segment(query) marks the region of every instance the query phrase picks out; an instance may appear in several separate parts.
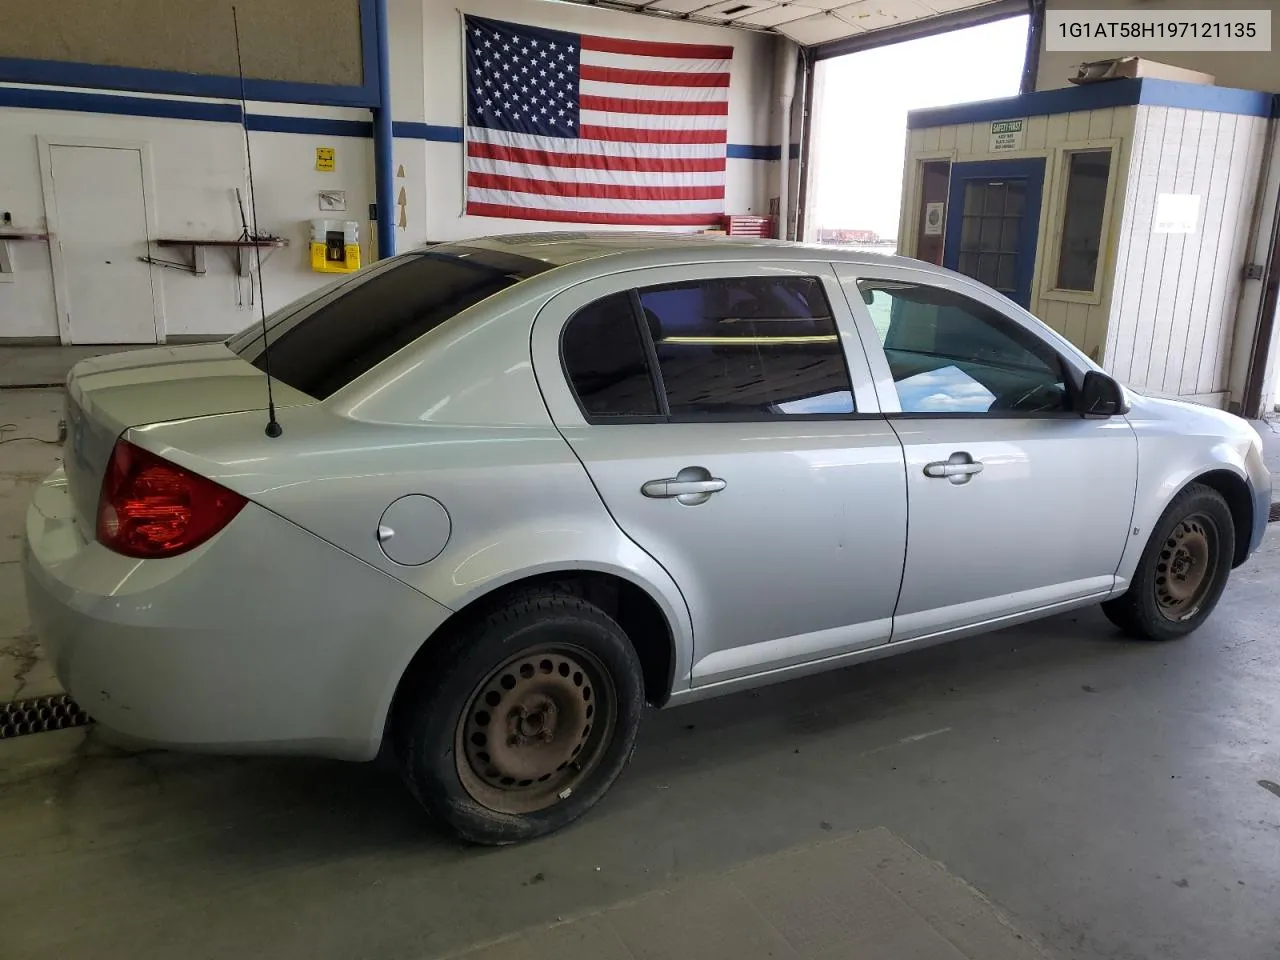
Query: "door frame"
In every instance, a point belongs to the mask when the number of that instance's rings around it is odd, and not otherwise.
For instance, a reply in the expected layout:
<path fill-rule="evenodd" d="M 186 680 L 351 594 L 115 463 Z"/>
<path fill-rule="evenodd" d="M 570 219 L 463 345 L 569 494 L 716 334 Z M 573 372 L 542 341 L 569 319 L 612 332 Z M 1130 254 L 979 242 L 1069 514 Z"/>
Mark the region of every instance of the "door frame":
<path fill-rule="evenodd" d="M 944 241 L 943 266 L 957 271 L 963 218 L 963 190 L 965 182 L 970 180 L 1002 178 L 1027 180 L 1026 210 L 1019 238 L 1019 247 L 1030 250 L 1029 258 L 1020 255 L 1013 301 L 1027 310 L 1030 306 L 1039 252 L 1039 229 L 1042 211 L 1046 162 L 1045 156 L 1013 159 L 953 162 L 951 168 Z"/>
<path fill-rule="evenodd" d="M 585 415 L 566 376 L 560 347 L 563 330 L 578 310 L 608 296 L 664 283 L 760 276 L 819 277 L 832 312 L 853 391 L 856 413 L 833 415 L 790 415 L 779 420 L 797 430 L 806 422 L 829 421 L 847 426 L 860 421 L 885 422 L 879 407 L 876 383 L 844 288 L 831 261 L 817 252 L 812 259 L 774 259 L 763 249 L 759 258 L 634 267 L 580 281 L 557 292 L 539 307 L 533 319 L 528 347 L 532 367 L 543 401 L 555 427 L 565 440 L 586 430 L 599 431 L 623 430 L 636 425 L 669 426 L 685 430 L 698 423 L 667 423 L 663 416 L 623 418 L 605 423 L 594 422 Z M 744 655 L 753 654 L 762 660 L 739 662 L 740 676 L 695 676 L 696 666 L 710 654 L 697 646 L 693 608 L 674 574 L 640 547 L 635 548 L 671 582 L 682 606 L 673 622 L 673 700 L 697 699 L 717 692 L 754 686 L 766 677 L 801 676 L 846 658 L 857 659 L 863 650 L 884 646 L 888 638 L 859 644 L 856 649 L 818 651 L 797 663 L 780 666 L 763 656 L 778 649 L 775 638 L 762 644 L 738 648 Z M 759 421 L 747 420 L 704 421 L 702 425 L 747 431 Z M 618 572 L 593 561 L 580 561 L 595 569 Z M 644 571 L 635 570 L 623 578 L 633 579 Z M 662 593 L 641 583 L 653 595 Z M 900 455 L 900 442 L 890 448 Z"/>
<path fill-rule="evenodd" d="M 147 252 L 158 235 L 153 167 L 150 141 L 67 135 L 51 136 L 37 136 L 38 157 L 51 261 L 55 304 L 60 342 L 64 345 L 73 344 L 70 320 L 70 288 L 59 236 L 59 220 L 52 162 L 52 147 L 85 147 L 137 151 L 140 159 Z M 154 265 L 148 263 L 156 344 L 165 344 L 164 304 L 162 287 Z"/>

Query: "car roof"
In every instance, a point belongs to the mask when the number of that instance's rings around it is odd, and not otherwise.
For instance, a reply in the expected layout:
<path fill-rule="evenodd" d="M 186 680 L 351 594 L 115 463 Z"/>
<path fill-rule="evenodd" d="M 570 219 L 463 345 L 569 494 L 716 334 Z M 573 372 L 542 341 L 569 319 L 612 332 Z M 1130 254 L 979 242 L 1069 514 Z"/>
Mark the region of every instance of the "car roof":
<path fill-rule="evenodd" d="M 450 246 L 476 247 L 538 260 L 553 266 L 562 266 L 609 257 L 624 259 L 627 267 L 664 264 L 679 260 L 758 260 L 762 258 L 782 260 L 817 260 L 877 264 L 895 264 L 920 267 L 923 263 L 911 259 L 832 245 L 803 244 L 766 239 L 652 231 L 618 232 L 586 232 L 539 232 L 491 236 L 456 242 Z"/>

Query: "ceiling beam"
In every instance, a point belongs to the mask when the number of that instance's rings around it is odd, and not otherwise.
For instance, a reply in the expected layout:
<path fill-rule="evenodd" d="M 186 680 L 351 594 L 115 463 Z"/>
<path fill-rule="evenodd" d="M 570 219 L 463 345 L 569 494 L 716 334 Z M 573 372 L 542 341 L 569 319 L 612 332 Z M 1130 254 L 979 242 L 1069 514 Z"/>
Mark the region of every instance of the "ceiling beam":
<path fill-rule="evenodd" d="M 656 0 L 629 2 L 625 0 L 558 0 L 617 12 L 634 14 L 677 23 L 684 22 L 716 27 L 738 29 L 759 34 L 777 36 L 776 30 L 700 15 L 697 11 L 682 13 L 650 8 Z M 713 0 L 709 0 L 707 7 L 718 5 Z"/>
<path fill-rule="evenodd" d="M 1028 14 L 1030 10 L 1030 0 L 993 0 L 980 6 L 967 8 L 907 22 L 900 25 L 861 33 L 853 36 L 810 46 L 809 51 L 815 60 L 822 60 L 875 48 L 994 22 Z"/>

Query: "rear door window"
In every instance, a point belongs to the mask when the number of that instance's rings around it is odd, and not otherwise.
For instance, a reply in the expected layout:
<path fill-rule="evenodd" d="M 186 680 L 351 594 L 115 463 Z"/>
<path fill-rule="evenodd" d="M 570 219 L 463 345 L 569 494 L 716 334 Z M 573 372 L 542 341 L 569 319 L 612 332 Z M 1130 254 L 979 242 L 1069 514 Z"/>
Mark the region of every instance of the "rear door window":
<path fill-rule="evenodd" d="M 646 328 L 653 340 L 670 417 L 682 419 L 753 419 L 795 415 L 847 415 L 855 412 L 852 385 L 836 323 L 820 279 L 805 277 L 739 277 L 696 281 L 646 288 L 638 292 Z"/>
<path fill-rule="evenodd" d="M 574 393 L 584 413 L 592 419 L 656 416 L 660 411 L 646 348 L 637 325 L 630 294 L 619 293 L 595 302 L 578 311 L 567 324 L 561 342 L 562 359 Z"/>
<path fill-rule="evenodd" d="M 271 376 L 317 399 L 325 399 L 404 347 L 475 304 L 549 267 L 548 263 L 472 247 L 444 246 L 392 258 L 324 290 L 307 295 L 268 319 Z M 228 342 L 229 348 L 261 370 L 266 367 L 260 328 L 254 324 Z"/>

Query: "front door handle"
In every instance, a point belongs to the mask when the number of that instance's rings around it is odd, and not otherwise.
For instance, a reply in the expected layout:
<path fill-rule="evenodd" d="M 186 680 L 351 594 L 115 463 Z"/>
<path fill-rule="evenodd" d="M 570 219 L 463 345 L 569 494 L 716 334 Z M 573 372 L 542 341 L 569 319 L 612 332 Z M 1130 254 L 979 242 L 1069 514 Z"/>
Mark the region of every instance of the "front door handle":
<path fill-rule="evenodd" d="M 954 453 L 945 461 L 937 461 L 926 464 L 924 468 L 924 475 L 931 478 L 947 478 L 953 484 L 960 484 L 967 483 L 971 477 L 983 471 L 983 464 L 979 461 L 974 461 L 969 453 L 961 451 Z"/>
<path fill-rule="evenodd" d="M 724 490 L 728 484 L 722 479 L 714 477 L 704 467 L 688 467 L 683 469 L 674 477 L 648 481 L 641 486 L 641 493 L 648 498 L 673 498 L 685 505 L 696 505 L 705 502 L 714 493 Z"/>

